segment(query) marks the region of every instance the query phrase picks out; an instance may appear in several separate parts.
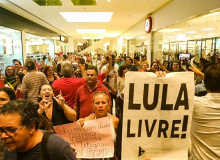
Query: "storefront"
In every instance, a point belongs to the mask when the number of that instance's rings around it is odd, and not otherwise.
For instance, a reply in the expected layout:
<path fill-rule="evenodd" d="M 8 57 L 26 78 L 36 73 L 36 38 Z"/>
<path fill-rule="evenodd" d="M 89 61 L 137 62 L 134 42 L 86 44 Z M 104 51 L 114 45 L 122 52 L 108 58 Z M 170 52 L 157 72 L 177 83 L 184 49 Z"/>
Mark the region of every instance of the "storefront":
<path fill-rule="evenodd" d="M 6 67 L 12 65 L 13 63 L 13 59 L 17 59 L 18 60 L 22 62 L 20 63 L 23 63 L 22 50 L 21 33 L 21 31 L 1 26 L 0 27 L 0 67 L 1 73 L 4 73 Z"/>
<path fill-rule="evenodd" d="M 204 58 L 208 60 L 214 55 L 219 57 L 220 41 L 220 9 L 199 16 L 195 18 L 188 19 L 184 21 L 174 24 L 172 26 L 159 30 L 155 32 L 155 39 L 159 42 L 155 46 L 155 50 L 156 54 L 153 56 L 156 58 L 166 60 L 178 60 L 178 53 L 191 53 L 191 58 L 195 58 L 196 62 L 198 63 L 200 57 Z"/>

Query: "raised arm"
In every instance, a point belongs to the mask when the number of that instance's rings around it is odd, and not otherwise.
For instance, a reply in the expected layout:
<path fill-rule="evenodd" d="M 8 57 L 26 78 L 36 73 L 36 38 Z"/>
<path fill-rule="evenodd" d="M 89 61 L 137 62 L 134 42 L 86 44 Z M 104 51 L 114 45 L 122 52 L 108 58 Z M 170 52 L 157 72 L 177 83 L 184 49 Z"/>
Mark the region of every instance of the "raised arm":
<path fill-rule="evenodd" d="M 59 105 L 63 108 L 64 112 L 65 115 L 68 120 L 75 122 L 76 120 L 76 114 L 75 110 L 71 109 L 66 103 L 65 105 L 65 100 L 62 96 L 61 90 L 60 93 L 58 96 L 54 97 L 53 97 Z"/>
<path fill-rule="evenodd" d="M 167 73 L 171 73 L 161 64 L 160 60 L 157 60 L 156 58 L 156 61 L 160 68 Z"/>
<path fill-rule="evenodd" d="M 109 56 L 109 62 L 108 69 L 103 73 L 105 73 L 105 77 L 107 77 L 107 76 L 110 72 L 112 68 L 112 57 L 109 53 L 108 58 Z"/>
<path fill-rule="evenodd" d="M 191 70 L 198 76 L 203 80 L 204 80 L 204 73 L 203 73 L 198 69 L 195 67 L 192 66 L 188 68 Z"/>
<path fill-rule="evenodd" d="M 84 66 L 80 63 L 78 63 L 78 65 L 82 73 L 82 79 L 83 77 L 86 81 L 87 77 L 87 76 L 85 72 Z"/>

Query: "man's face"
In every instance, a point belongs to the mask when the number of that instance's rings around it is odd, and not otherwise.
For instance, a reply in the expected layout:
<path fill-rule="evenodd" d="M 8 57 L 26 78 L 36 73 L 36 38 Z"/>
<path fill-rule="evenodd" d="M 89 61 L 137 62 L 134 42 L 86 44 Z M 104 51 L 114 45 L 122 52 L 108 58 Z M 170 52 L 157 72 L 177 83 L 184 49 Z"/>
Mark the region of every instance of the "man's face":
<path fill-rule="evenodd" d="M 137 65 L 139 61 L 135 59 L 132 60 L 134 60 L 134 64 Z"/>
<path fill-rule="evenodd" d="M 126 58 L 126 66 L 130 66 L 131 64 L 131 59 L 130 58 Z"/>
<path fill-rule="evenodd" d="M 145 57 L 141 57 L 141 61 L 145 61 Z"/>
<path fill-rule="evenodd" d="M 147 71 L 147 69 L 149 66 L 149 65 L 145 63 L 142 65 L 142 69 L 145 71 Z"/>
<path fill-rule="evenodd" d="M 14 64 L 16 69 L 20 69 L 21 67 L 21 66 L 18 61 L 14 61 L 16 62 Z"/>
<path fill-rule="evenodd" d="M 7 147 L 8 151 L 18 151 L 20 152 L 25 151 L 28 145 L 30 137 L 33 131 L 28 129 L 20 124 L 21 120 L 21 116 L 18 114 L 1 114 L 0 117 L 0 130 L 5 129 L 3 130 L 7 130 L 7 134 L 4 132 L 2 132 L 1 137 L 1 139 L 5 146 Z"/>
<path fill-rule="evenodd" d="M 9 98 L 8 94 L 3 91 L 0 91 L 0 108 L 5 104 L 9 102 L 10 100 L 10 96 Z"/>
<path fill-rule="evenodd" d="M 87 83 L 90 85 L 95 85 L 97 81 L 97 75 L 95 70 L 93 70 L 89 69 L 88 71 L 87 69 Z"/>

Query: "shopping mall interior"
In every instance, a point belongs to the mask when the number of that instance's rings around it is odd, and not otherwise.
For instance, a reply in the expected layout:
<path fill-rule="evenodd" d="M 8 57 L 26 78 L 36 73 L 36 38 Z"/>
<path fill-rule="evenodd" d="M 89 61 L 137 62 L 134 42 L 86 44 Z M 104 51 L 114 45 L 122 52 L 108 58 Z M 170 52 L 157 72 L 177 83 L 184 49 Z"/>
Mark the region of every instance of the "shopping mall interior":
<path fill-rule="evenodd" d="M 3 71 L 6 65 L 11 65 L 13 59 L 19 59 L 23 64 L 27 57 L 35 57 L 39 62 L 43 56 L 50 56 L 53 58 L 59 54 L 64 54 L 71 52 L 105 53 L 109 51 L 115 52 L 119 55 L 124 54 L 131 56 L 138 55 L 146 55 L 149 62 L 155 59 L 168 60 L 175 59 L 177 54 L 182 53 L 190 53 L 192 58 L 198 60 L 200 56 L 208 58 L 214 54 L 219 54 L 220 44 L 220 1 L 216 0 L 141 0 L 95 0 L 90 2 L 78 1 L 78 5 L 74 0 L 52 0 L 50 1 L 38 0 L 5 0 L 0 0 L 0 66 Z M 82 47 L 86 43 L 90 43 L 90 46 L 83 50 Z M 146 21 L 150 16 L 150 22 Z"/>

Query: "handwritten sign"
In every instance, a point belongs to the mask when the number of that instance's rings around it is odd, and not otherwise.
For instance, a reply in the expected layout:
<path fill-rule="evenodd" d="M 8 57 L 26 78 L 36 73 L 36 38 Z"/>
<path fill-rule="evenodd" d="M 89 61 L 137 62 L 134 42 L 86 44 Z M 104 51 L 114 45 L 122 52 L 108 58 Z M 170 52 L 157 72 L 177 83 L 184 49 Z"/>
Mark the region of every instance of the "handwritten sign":
<path fill-rule="evenodd" d="M 170 73 L 164 78 L 159 78 L 153 73 L 140 73 L 128 72 L 126 75 L 124 105 L 123 122 L 122 145 L 122 159 L 130 160 L 157 159 L 188 159 L 189 133 L 190 133 L 192 113 L 194 98 L 194 75 L 192 72 L 176 73 Z"/>
<path fill-rule="evenodd" d="M 77 154 L 77 158 L 106 158 L 113 157 L 114 153 L 114 146 L 113 137 L 111 133 L 111 123 L 109 117 L 104 117 L 106 118 L 101 118 L 84 122 L 84 126 L 82 128 L 79 123 L 72 123 L 58 126 L 54 126 L 54 128 L 55 132 L 67 141 L 68 141 L 71 147 L 74 148 Z"/>

